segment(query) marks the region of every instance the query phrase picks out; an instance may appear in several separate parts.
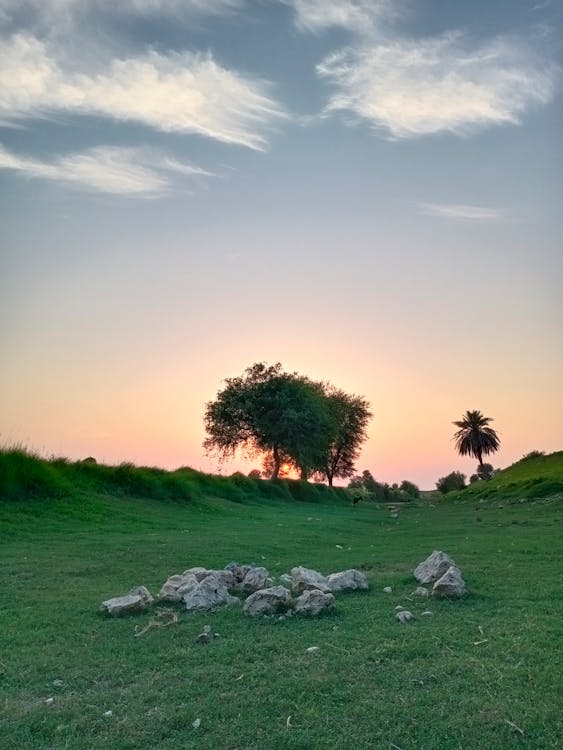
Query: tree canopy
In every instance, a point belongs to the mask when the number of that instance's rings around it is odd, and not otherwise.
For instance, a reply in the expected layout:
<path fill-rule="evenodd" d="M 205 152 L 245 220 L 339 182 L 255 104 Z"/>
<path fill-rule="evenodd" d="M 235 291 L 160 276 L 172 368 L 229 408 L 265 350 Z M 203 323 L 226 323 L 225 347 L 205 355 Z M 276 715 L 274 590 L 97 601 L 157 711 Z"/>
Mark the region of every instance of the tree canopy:
<path fill-rule="evenodd" d="M 208 451 L 217 453 L 223 458 L 233 456 L 238 449 L 251 456 L 263 455 L 265 465 L 271 469 L 271 478 L 278 478 L 282 464 L 289 464 L 299 471 L 302 479 L 314 475 L 326 478 L 331 485 L 334 477 L 351 475 L 354 470 L 353 462 L 366 438 L 366 427 L 371 414 L 364 398 L 349 395 L 327 383 L 316 382 L 297 373 L 285 373 L 280 362 L 270 366 L 264 363 L 256 363 L 246 369 L 241 376 L 225 379 L 225 387 L 219 391 L 215 400 L 207 403 L 204 417 L 207 436 L 204 445 Z"/>
<path fill-rule="evenodd" d="M 492 419 L 484 416 L 480 411 L 476 410 L 472 411 L 468 410 L 460 421 L 458 421 L 452 423 L 460 429 L 453 435 L 456 442 L 456 448 L 460 455 L 466 455 L 475 457 L 479 462 L 479 466 L 483 466 L 483 456 L 491 454 L 497 451 L 500 446 L 500 440 L 495 430 L 488 426 Z"/>

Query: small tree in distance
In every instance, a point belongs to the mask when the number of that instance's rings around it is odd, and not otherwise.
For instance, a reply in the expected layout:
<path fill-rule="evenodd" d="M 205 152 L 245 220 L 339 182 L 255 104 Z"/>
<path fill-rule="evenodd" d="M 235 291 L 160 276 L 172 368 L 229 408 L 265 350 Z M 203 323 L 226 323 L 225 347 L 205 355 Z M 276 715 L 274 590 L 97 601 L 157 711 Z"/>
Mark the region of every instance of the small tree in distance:
<path fill-rule="evenodd" d="M 458 471 L 454 471 L 449 474 L 439 479 L 436 484 L 437 490 L 443 494 L 447 494 L 448 492 L 461 490 L 466 487 L 465 480 L 466 476 L 462 473 Z"/>

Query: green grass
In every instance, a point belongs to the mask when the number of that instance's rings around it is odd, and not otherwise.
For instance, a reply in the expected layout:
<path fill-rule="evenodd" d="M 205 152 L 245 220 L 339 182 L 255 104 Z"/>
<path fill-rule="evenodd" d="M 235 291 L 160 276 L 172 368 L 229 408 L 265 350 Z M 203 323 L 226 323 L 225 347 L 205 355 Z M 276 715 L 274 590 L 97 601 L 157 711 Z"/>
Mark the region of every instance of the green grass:
<path fill-rule="evenodd" d="M 448 497 L 455 498 L 492 500 L 499 499 L 506 501 L 524 501 L 556 496 L 563 498 L 563 450 L 547 455 L 537 455 L 524 458 L 495 475 L 491 480 L 475 482 L 460 493 L 448 493 Z"/>
<path fill-rule="evenodd" d="M 344 495 L 315 489 L 313 501 L 293 500 L 285 483 L 272 494 L 237 477 L 226 490 L 228 480 L 193 478 L 190 499 L 164 492 L 161 497 L 129 495 L 121 484 L 113 494 L 102 481 L 95 492 L 87 482 L 73 484 L 70 464 L 53 465 L 52 489 L 66 475 L 66 487 L 48 499 L 36 491 L 0 502 L 0 634 L 0 747 L 10 750 L 124 750 L 190 748 L 201 750 L 390 750 L 502 750 L 516 748 L 544 750 L 560 747 L 562 604 L 561 502 L 549 498 L 520 504 L 477 503 L 407 504 L 395 520 L 386 508 L 367 503 L 351 506 Z M 150 613 L 108 620 L 96 611 L 101 601 L 143 582 L 155 594 L 168 575 L 197 564 L 220 568 L 232 560 L 263 564 L 276 576 L 300 563 L 327 572 L 362 566 L 370 579 L 370 591 L 337 595 L 337 612 L 318 620 L 246 619 L 239 610 L 221 610 L 212 614 L 189 614 L 178 607 L 179 624 L 135 638 L 134 631 L 148 622 Z M 459 602 L 411 600 L 413 567 L 435 547 L 448 551 L 462 568 L 472 595 Z M 401 626 L 393 619 L 396 604 L 409 607 L 418 617 L 411 625 Z M 221 635 L 205 647 L 193 641 L 207 622 Z M 3 462 L 13 488 L 22 484 Z M 320 648 L 314 655 L 305 652 L 312 644 Z M 392 595 L 381 593 L 385 585 L 393 586 Z M 420 615 L 429 606 L 433 617 Z"/>

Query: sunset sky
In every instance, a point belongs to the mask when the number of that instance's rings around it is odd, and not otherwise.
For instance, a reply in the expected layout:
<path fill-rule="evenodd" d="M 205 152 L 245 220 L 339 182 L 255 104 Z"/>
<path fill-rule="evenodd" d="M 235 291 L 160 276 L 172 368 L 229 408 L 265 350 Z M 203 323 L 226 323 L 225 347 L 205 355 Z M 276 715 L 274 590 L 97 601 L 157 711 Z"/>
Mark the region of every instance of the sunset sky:
<path fill-rule="evenodd" d="M 534 448 L 548 452 L 563 449 L 563 300 L 560 28 L 563 20 L 559 0 L 118 0 L 0 0 L 0 444 L 23 443 L 45 455 L 94 456 L 99 460 L 218 471 L 217 460 L 204 456 L 202 414 L 226 377 L 238 375 L 254 361 L 272 362 L 369 398 L 374 415 L 358 469 L 369 468 L 379 481 L 413 480 L 427 490 L 454 468 L 471 475 L 477 462 L 455 456 L 452 421 L 471 408 L 493 418 L 502 446 L 492 463 L 503 468 Z M 237 461 L 221 469 L 250 471 L 258 462 Z"/>

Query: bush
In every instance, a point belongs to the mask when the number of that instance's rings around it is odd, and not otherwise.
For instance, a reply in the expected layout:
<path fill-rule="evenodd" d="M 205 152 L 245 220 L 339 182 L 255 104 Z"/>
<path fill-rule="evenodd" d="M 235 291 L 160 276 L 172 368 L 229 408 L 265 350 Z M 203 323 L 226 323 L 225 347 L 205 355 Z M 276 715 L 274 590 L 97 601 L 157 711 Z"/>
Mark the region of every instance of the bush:
<path fill-rule="evenodd" d="M 436 484 L 437 490 L 443 494 L 453 491 L 458 491 L 463 489 L 466 487 L 464 474 L 458 471 L 454 471 L 446 476 L 439 479 Z"/>
<path fill-rule="evenodd" d="M 520 460 L 522 461 L 535 458 L 539 458 L 545 456 L 545 451 L 534 450 L 524 455 Z"/>
<path fill-rule="evenodd" d="M 482 463 L 484 464 L 478 466 L 476 471 L 477 477 L 481 480 L 487 481 L 491 479 L 494 473 L 494 468 L 491 464 L 487 463 Z"/>
<path fill-rule="evenodd" d="M 400 492 L 404 493 L 408 499 L 416 499 L 420 498 L 420 491 L 417 485 L 407 480 L 403 480 L 399 488 Z"/>

